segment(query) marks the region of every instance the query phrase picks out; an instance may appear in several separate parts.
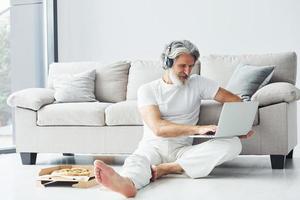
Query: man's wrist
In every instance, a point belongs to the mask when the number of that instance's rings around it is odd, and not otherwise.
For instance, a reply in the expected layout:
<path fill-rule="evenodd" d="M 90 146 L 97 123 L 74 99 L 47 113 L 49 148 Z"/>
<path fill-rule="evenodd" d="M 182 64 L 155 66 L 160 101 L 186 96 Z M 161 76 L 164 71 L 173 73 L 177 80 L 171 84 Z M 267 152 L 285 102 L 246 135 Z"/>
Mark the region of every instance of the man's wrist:
<path fill-rule="evenodd" d="M 191 135 L 198 134 L 199 130 L 199 127 L 201 126 L 195 125 L 191 127 L 191 132 L 187 135 Z"/>

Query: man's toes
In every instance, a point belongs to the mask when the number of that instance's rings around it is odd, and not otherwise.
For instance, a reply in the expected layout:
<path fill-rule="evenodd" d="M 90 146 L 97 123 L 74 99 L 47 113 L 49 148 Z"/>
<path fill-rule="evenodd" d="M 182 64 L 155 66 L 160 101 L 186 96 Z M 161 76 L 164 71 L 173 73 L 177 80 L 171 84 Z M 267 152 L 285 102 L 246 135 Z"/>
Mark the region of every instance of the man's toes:
<path fill-rule="evenodd" d="M 95 170 L 94 175 L 95 173 L 95 178 L 98 183 L 101 183 L 102 181 L 101 175 L 100 172 L 101 171 L 97 172 Z"/>
<path fill-rule="evenodd" d="M 102 181 L 101 176 L 97 175 L 95 177 L 98 183 L 101 183 Z"/>
<path fill-rule="evenodd" d="M 94 169 L 94 174 L 96 175 L 100 174 L 101 169 L 100 168 L 95 166 Z"/>
<path fill-rule="evenodd" d="M 155 181 L 157 177 L 157 169 L 155 165 L 152 165 L 151 168 L 151 172 L 152 176 L 150 180 L 151 181 Z"/>
<path fill-rule="evenodd" d="M 101 169 L 97 166 L 95 164 L 94 169 L 95 172 L 100 172 Z"/>
<path fill-rule="evenodd" d="M 94 166 L 102 165 L 104 162 L 100 160 L 95 160 L 94 162 Z"/>
<path fill-rule="evenodd" d="M 152 172 L 156 171 L 156 166 L 155 165 L 151 165 L 151 170 Z"/>
<path fill-rule="evenodd" d="M 112 169 L 110 167 L 106 165 L 103 161 L 99 160 L 95 160 L 94 162 L 94 166 L 100 168 L 102 170 L 107 170 Z"/>

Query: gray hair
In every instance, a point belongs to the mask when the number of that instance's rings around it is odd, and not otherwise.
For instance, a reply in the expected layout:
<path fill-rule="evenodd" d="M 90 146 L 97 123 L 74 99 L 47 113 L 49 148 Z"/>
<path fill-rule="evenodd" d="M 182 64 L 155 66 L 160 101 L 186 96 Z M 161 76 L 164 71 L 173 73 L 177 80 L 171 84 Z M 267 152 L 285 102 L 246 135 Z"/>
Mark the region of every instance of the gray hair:
<path fill-rule="evenodd" d="M 169 43 L 164 49 L 162 55 L 161 53 L 161 58 L 164 70 L 165 69 L 167 68 L 166 63 L 166 59 L 168 58 L 173 59 L 173 60 L 177 58 L 182 54 L 184 53 L 189 54 L 193 56 L 195 60 L 195 62 L 197 61 L 200 55 L 198 48 L 192 43 L 190 41 L 186 40 L 177 40 Z"/>

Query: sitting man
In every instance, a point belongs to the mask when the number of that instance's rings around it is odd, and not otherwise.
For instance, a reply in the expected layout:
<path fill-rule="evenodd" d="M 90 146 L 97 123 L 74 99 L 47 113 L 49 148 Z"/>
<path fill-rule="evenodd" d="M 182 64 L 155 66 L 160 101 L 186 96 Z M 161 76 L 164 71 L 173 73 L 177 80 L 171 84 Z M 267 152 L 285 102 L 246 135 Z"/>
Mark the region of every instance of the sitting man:
<path fill-rule="evenodd" d="M 241 151 L 241 145 L 240 138 L 236 137 L 223 139 L 212 139 L 196 145 L 192 145 L 193 139 L 188 135 L 199 134 L 205 134 L 212 131 L 216 132 L 216 125 L 196 125 L 198 121 L 201 101 L 203 99 L 213 99 L 219 102 L 229 102 L 242 101 L 239 97 L 222 88 L 214 81 L 198 75 L 191 75 L 192 68 L 199 57 L 199 52 L 196 46 L 186 40 L 174 41 L 167 45 L 162 54 L 163 67 L 165 71 L 162 78 L 143 85 L 138 89 L 138 107 L 144 123 L 144 136 L 135 152 L 126 159 L 121 172 L 119 174 L 103 162 L 99 160 L 94 161 L 94 168 L 97 182 L 114 191 L 122 194 L 128 197 L 132 197 L 136 195 L 137 190 L 165 175 L 173 173 L 178 174 L 184 173 L 191 178 L 205 177 L 218 165 L 237 157 Z M 254 133 L 251 130 L 246 136 L 242 136 L 242 138 L 248 138 Z"/>

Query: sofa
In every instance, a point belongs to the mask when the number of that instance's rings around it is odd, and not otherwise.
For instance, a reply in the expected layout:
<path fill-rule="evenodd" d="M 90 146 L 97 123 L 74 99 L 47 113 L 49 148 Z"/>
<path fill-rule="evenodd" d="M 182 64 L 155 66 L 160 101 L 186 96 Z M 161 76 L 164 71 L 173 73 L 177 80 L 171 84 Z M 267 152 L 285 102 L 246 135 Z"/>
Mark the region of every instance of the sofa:
<path fill-rule="evenodd" d="M 137 89 L 143 84 L 162 77 L 163 71 L 158 61 L 135 60 L 137 61 L 123 61 L 107 65 L 91 62 L 55 63 L 50 65 L 46 88 L 30 88 L 15 92 L 8 99 L 8 104 L 14 108 L 16 143 L 16 150 L 20 153 L 23 164 L 35 164 L 37 154 L 42 153 L 96 154 L 125 155 L 132 153 L 136 148 L 143 135 L 143 123 L 137 108 Z M 272 169 L 283 169 L 285 165 L 285 160 L 292 157 L 294 148 L 297 144 L 297 101 L 300 97 L 299 90 L 295 87 L 297 66 L 297 55 L 293 52 L 271 54 L 251 55 L 213 55 L 203 56 L 193 69 L 192 73 L 199 74 L 216 81 L 224 88 L 237 65 L 242 63 L 260 66 L 267 65 L 272 65 L 276 66 L 269 84 L 259 89 L 253 96 L 253 100 L 259 101 L 259 107 L 253 124 L 254 136 L 242 141 L 242 155 L 270 155 Z M 53 78 L 62 74 L 75 74 L 91 69 L 96 69 L 95 92 L 96 102 L 79 102 L 59 103 L 54 100 Z M 213 100 L 202 100 L 198 125 L 217 124 L 223 105 Z M 196 139 L 194 143 L 200 143 L 202 139 Z"/>

